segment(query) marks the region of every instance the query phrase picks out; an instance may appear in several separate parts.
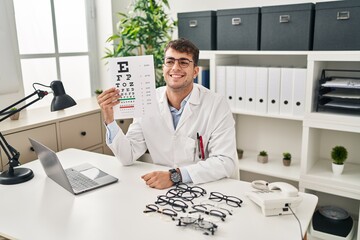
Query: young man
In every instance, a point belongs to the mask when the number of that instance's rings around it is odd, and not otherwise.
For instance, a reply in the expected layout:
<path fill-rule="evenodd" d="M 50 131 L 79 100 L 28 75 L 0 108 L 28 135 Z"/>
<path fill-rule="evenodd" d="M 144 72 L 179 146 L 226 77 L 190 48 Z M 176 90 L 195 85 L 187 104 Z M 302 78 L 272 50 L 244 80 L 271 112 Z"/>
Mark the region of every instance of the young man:
<path fill-rule="evenodd" d="M 168 188 L 179 182 L 199 184 L 228 177 L 238 178 L 238 161 L 236 149 L 235 130 L 235 123 L 229 107 L 225 99 L 221 96 L 193 82 L 199 71 L 198 63 L 199 49 L 187 39 L 180 39 L 169 42 L 166 48 L 163 69 L 163 74 L 167 85 L 157 89 L 157 95 L 159 107 L 159 112 L 156 116 L 134 119 L 125 136 L 114 120 L 113 107 L 118 104 L 119 92 L 116 88 L 108 89 L 98 96 L 98 102 L 101 107 L 107 129 L 107 144 L 123 165 L 131 165 L 148 150 L 154 163 L 171 167 L 170 171 L 157 171 L 146 174 L 142 177 L 148 186 L 159 189 Z"/>

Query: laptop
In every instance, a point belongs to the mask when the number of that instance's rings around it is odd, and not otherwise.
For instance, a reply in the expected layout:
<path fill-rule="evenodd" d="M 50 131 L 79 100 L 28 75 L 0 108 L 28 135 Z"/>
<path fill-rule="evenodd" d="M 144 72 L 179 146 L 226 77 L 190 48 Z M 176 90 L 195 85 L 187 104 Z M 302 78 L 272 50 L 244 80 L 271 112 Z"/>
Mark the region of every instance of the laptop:
<path fill-rule="evenodd" d="M 86 163 L 70 168 L 64 170 L 55 152 L 39 142 L 33 139 L 29 138 L 30 142 L 34 149 L 48 177 L 67 190 L 75 195 L 108 185 L 114 183 L 118 181 L 118 179 L 104 172 L 92 165 L 88 163 Z"/>

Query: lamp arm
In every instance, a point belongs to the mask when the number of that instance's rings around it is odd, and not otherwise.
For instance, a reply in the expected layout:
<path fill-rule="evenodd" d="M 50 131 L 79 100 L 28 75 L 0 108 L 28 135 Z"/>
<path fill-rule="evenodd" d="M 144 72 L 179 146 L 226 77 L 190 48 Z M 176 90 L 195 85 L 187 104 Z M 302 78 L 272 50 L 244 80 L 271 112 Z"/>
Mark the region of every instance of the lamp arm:
<path fill-rule="evenodd" d="M 35 90 L 33 93 L 27 96 L 11 105 L 0 111 L 0 115 L 6 115 L 0 119 L 0 123 L 1 122 L 16 113 L 38 101 L 48 94 L 48 92 L 40 90 Z M 0 131 L 0 145 L 9 160 L 9 173 L 11 173 L 15 170 L 12 168 L 20 165 L 19 159 L 20 155 L 20 153 L 8 143 Z M 37 98 L 14 111 L 8 111 L 8 110 L 22 102 L 34 96 L 34 95 L 38 95 L 38 98 Z"/>
<path fill-rule="evenodd" d="M 9 160 L 9 172 L 11 172 L 13 171 L 13 167 L 19 166 L 20 164 L 19 160 L 20 154 L 18 151 L 9 144 L 8 143 L 0 131 L 0 145 L 3 150 L 8 158 Z"/>
<path fill-rule="evenodd" d="M 1 122 L 9 117 L 31 105 L 41 99 L 48 94 L 48 92 L 40 90 L 35 90 L 33 93 L 27 96 L 11 105 L 0 111 L 0 115 L 6 115 L 0 119 L 0 123 Z M 14 111 L 7 111 L 10 109 L 14 107 L 24 101 L 30 98 L 35 95 L 38 95 L 38 98 L 25 105 Z"/>

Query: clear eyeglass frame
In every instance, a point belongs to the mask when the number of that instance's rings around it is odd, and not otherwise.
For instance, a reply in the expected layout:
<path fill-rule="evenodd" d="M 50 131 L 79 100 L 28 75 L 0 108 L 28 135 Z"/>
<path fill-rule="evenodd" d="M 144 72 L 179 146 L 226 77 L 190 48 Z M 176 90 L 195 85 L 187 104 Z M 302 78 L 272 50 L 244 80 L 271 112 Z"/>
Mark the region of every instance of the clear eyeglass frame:
<path fill-rule="evenodd" d="M 172 209 L 166 208 L 161 208 L 158 206 L 154 204 L 147 204 L 143 213 L 160 213 L 162 215 L 170 217 L 173 221 L 174 221 L 178 214 L 177 213 L 177 212 Z"/>
<path fill-rule="evenodd" d="M 215 231 L 216 231 L 218 226 L 215 224 L 209 221 L 207 221 L 199 215 L 199 217 L 197 218 L 187 216 L 185 217 L 181 217 L 178 219 L 178 223 L 177 226 L 191 226 L 195 228 L 196 229 L 203 230 L 205 235 L 210 235 L 208 234 L 214 235 Z"/>
<path fill-rule="evenodd" d="M 181 68 L 185 68 L 189 67 L 190 63 L 194 61 L 191 60 L 186 58 L 181 58 L 177 59 L 172 57 L 166 57 L 164 60 L 164 65 L 167 67 L 173 67 L 175 64 L 177 60 L 178 62 L 178 63 Z"/>
<path fill-rule="evenodd" d="M 198 205 L 194 205 L 191 207 L 195 210 L 193 211 L 189 211 L 189 214 L 196 213 L 202 213 L 211 216 L 218 218 L 216 219 L 221 219 L 221 221 L 225 221 L 225 219 L 227 215 L 223 211 L 216 209 L 208 209 L 205 205 L 199 204 Z"/>

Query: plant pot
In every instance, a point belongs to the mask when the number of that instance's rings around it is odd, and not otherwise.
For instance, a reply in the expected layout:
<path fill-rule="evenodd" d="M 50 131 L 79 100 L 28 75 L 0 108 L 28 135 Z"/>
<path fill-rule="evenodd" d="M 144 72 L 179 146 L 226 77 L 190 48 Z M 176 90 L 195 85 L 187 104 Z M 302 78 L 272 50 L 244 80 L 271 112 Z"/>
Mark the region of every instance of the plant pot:
<path fill-rule="evenodd" d="M 243 150 L 241 149 L 237 149 L 238 159 L 242 159 L 243 157 Z"/>
<path fill-rule="evenodd" d="M 267 163 L 268 161 L 268 156 L 262 156 L 258 155 L 257 160 L 259 163 Z"/>
<path fill-rule="evenodd" d="M 15 113 L 14 115 L 10 116 L 10 119 L 13 120 L 18 120 L 20 115 L 20 112 Z"/>
<path fill-rule="evenodd" d="M 338 176 L 342 174 L 344 168 L 344 164 L 338 164 L 332 163 L 332 170 L 334 175 Z"/>
<path fill-rule="evenodd" d="M 286 166 L 290 166 L 291 162 L 291 159 L 283 159 L 283 165 Z"/>

